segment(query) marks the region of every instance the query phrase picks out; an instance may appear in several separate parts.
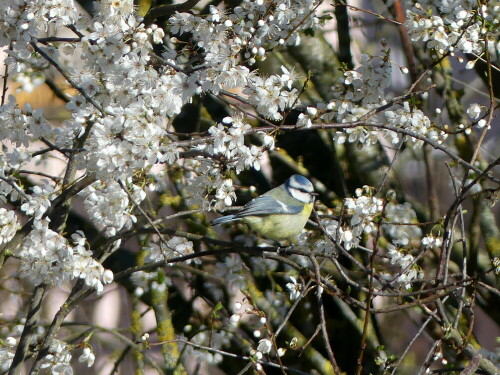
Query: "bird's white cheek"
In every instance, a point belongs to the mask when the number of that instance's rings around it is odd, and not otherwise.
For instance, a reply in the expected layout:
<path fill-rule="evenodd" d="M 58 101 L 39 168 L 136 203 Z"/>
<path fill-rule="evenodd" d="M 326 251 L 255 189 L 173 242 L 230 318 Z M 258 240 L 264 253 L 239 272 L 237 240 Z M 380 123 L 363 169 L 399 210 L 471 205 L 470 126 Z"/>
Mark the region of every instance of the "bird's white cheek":
<path fill-rule="evenodd" d="M 307 193 L 294 189 L 290 189 L 291 195 L 296 199 L 304 203 L 310 203 L 311 199 L 311 195 Z"/>

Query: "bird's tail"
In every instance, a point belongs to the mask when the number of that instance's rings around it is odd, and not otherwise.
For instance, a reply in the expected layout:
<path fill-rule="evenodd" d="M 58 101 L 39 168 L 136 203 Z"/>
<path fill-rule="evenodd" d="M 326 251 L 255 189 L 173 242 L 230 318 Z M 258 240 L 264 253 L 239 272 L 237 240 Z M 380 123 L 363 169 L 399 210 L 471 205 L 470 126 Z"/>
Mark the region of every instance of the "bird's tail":
<path fill-rule="evenodd" d="M 224 224 L 238 219 L 236 216 L 237 215 L 229 215 L 218 218 L 217 218 L 211 221 L 210 223 L 212 226 L 216 226 Z"/>

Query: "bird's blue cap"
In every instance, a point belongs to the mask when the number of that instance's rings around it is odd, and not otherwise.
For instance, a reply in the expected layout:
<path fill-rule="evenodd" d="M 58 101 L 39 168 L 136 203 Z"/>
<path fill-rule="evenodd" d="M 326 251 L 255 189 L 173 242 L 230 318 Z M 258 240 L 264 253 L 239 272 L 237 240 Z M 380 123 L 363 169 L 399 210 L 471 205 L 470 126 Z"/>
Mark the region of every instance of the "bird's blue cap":
<path fill-rule="evenodd" d="M 314 190 L 312 183 L 305 177 L 301 175 L 295 174 L 290 177 L 286 182 L 286 184 L 287 188 L 291 188 L 303 191 L 312 193 Z"/>

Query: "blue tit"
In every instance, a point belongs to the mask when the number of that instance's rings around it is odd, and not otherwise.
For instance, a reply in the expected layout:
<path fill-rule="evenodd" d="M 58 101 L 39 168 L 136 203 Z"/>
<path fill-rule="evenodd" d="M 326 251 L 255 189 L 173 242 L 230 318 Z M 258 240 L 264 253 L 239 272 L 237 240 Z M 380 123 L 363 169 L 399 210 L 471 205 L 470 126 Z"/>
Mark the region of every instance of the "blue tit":
<path fill-rule="evenodd" d="M 221 217 L 213 220 L 210 225 L 220 225 L 229 222 L 240 220 L 246 223 L 253 229 L 264 236 L 276 241 L 287 239 L 291 239 L 300 233 L 304 227 L 311 213 L 315 195 L 312 183 L 306 178 L 300 175 L 293 175 L 286 182 L 279 186 L 250 201 L 237 213 Z"/>

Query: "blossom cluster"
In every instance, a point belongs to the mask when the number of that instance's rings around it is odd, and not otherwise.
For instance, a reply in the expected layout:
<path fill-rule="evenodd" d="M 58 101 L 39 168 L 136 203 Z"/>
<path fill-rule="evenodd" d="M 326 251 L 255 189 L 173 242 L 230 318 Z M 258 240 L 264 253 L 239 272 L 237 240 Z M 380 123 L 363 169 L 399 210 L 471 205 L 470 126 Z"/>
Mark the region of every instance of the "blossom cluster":
<path fill-rule="evenodd" d="M 231 180 L 224 177 L 219 168 L 213 166 L 209 159 L 194 160 L 189 163 L 193 170 L 186 173 L 186 182 L 190 187 L 183 193 L 188 204 L 200 207 L 205 210 L 225 208 L 235 197 L 234 188 Z M 216 193 L 212 195 L 214 199 L 206 199 L 212 191 Z"/>
<path fill-rule="evenodd" d="M 329 102 L 325 107 L 326 113 L 320 117 L 328 122 L 334 117 L 337 121 L 346 122 L 356 121 L 361 117 L 369 112 L 369 110 L 386 103 L 386 96 L 385 91 L 391 83 L 392 67 L 389 57 L 389 50 L 384 50 L 382 56 L 371 56 L 363 53 L 360 57 L 360 66 L 355 70 L 346 71 L 332 87 L 332 92 L 334 99 Z M 345 130 L 336 132 L 334 138 L 337 143 L 343 143 L 347 141 L 351 143 L 357 142 L 363 145 L 370 145 L 378 142 L 377 130 L 366 126 L 357 126 L 355 127 L 347 127 Z"/>
<path fill-rule="evenodd" d="M 29 38 L 24 38 L 24 44 L 14 45 L 10 62 L 20 62 L 12 57 L 18 49 L 25 56 L 34 56 L 28 43 L 51 23 L 59 25 L 76 24 L 83 36 L 67 43 L 38 47 L 64 69 L 78 93 L 68 97 L 67 109 L 72 117 L 52 133 L 40 110 L 20 109 L 12 96 L 2 112 L 6 124 L 4 137 L 24 146 L 36 139 L 53 136 L 55 147 L 69 148 L 84 140 L 86 145 L 74 155 L 78 168 L 92 174 L 98 179 L 127 180 L 136 170 L 146 169 L 157 163 L 175 163 L 179 150 L 167 137 L 165 117 L 173 117 L 196 94 L 207 92 L 219 93 L 221 89 L 242 88 L 249 100 L 263 116 L 276 120 L 281 119 L 283 111 L 298 102 L 291 75 L 284 67 L 282 75 L 260 76 L 240 64 L 240 49 L 244 48 L 249 54 L 260 55 L 263 50 L 277 45 L 298 43 L 300 30 L 314 27 L 318 22 L 314 15 L 318 1 L 278 1 L 271 3 L 245 1 L 229 15 L 211 6 L 209 16 L 196 16 L 188 13 L 176 14 L 169 19 L 167 28 L 171 34 L 191 33 L 193 41 L 207 52 L 201 55 L 200 69 L 185 59 L 190 50 L 179 47 L 177 38 L 165 39 L 163 30 L 154 25 L 146 28 L 135 14 L 132 0 L 118 2 L 106 1 L 98 3 L 91 20 L 85 15 L 76 15 L 75 8 L 65 13 L 58 10 L 73 6 L 72 2 L 51 2 L 50 6 L 23 7 L 24 2 L 19 1 L 19 7 L 33 25 L 26 28 Z M 250 168 L 259 168 L 263 150 L 260 146 L 244 146 L 243 137 L 250 127 L 237 118 L 226 131 L 228 123 L 211 128 L 214 145 L 213 152 L 223 155 L 230 160 L 226 165 L 238 172 Z M 127 199 L 112 182 L 101 182 L 108 187 L 90 192 L 86 198 L 87 210 L 96 224 L 106 228 L 108 236 L 127 226 L 135 219 L 127 213 Z M 190 194 L 204 205 L 207 189 L 215 192 L 214 208 L 223 202 L 226 206 L 235 198 L 232 184 L 217 171 L 207 171 L 206 164 L 201 161 L 190 178 L 204 181 L 196 190 L 196 182 Z M 24 58 L 22 67 L 8 66 L 12 72 L 30 69 L 35 73 L 47 68 L 47 61 L 36 55 L 44 65 Z M 154 54 L 151 41 L 165 44 L 161 57 Z M 84 64 L 67 65 L 64 56 L 78 56 Z M 264 136 L 263 148 L 271 149 L 274 141 L 270 136 Z M 5 22 L 13 24 L 22 21 L 7 18 Z M 35 215 L 40 216 L 46 204 L 41 206 Z M 34 210 L 26 204 L 27 214 Z M 163 63 L 162 68 L 152 61 Z"/>
<path fill-rule="evenodd" d="M 237 326 L 240 322 L 244 321 L 246 325 L 249 329 L 253 329 L 253 337 L 259 340 L 255 349 L 250 350 L 250 356 L 257 361 L 261 361 L 264 355 L 270 354 L 274 346 L 270 338 L 265 338 L 267 335 L 271 336 L 271 332 L 269 332 L 269 324 L 266 312 L 258 308 L 249 306 L 244 309 L 244 311 L 241 311 L 243 306 L 241 302 L 236 302 L 234 306 L 235 313 L 229 318 L 233 326 Z M 276 351 L 277 357 L 282 357 L 288 348 L 280 347 Z M 293 337 L 292 343 L 296 342 L 297 338 Z M 260 369 L 259 364 L 255 368 Z M 293 277 L 290 278 L 295 281 Z"/>
<path fill-rule="evenodd" d="M 266 49 L 282 44 L 297 44 L 300 40 L 299 31 L 314 27 L 318 23 L 314 15 L 314 10 L 318 4 L 316 0 L 298 1 L 280 0 L 269 2 L 246 0 L 233 9 L 233 13 L 226 14 L 210 5 L 210 16 L 202 17 L 187 13 L 177 13 L 169 19 L 170 33 L 177 34 L 191 33 L 197 48 L 201 48 L 203 52 L 197 62 L 188 59 L 192 47 L 175 38 L 171 38 L 165 44 L 167 51 L 163 54 L 164 58 L 180 66 L 186 66 L 193 71 L 189 77 L 189 81 L 198 85 L 200 90 L 218 93 L 223 89 L 244 88 L 243 92 L 247 94 L 249 102 L 265 117 L 274 120 L 282 119 L 281 111 L 297 102 L 297 94 L 291 87 L 291 81 L 288 74 L 261 77 L 242 65 L 240 57 L 242 51 L 251 64 L 255 62 L 255 56 L 265 59 Z"/>
<path fill-rule="evenodd" d="M 106 235 L 110 236 L 115 235 L 120 229 L 127 229 L 131 227 L 132 223 L 136 221 L 136 217 L 130 212 L 134 204 L 138 204 L 143 201 L 146 195 L 144 191 L 135 185 L 131 185 L 130 199 L 127 193 L 118 182 L 114 181 L 107 182 L 99 181 L 88 187 L 79 194 L 85 198 L 84 203 L 85 210 L 88 214 L 91 221 L 97 226 L 104 229 Z"/>
<path fill-rule="evenodd" d="M 41 369 L 49 370 L 52 375 L 72 375 L 74 372 L 71 362 L 72 357 L 71 350 L 74 349 L 63 341 L 57 339 L 53 339 L 48 350 L 48 354 L 43 359 L 40 366 Z M 21 334 L 20 330 L 25 326 L 19 325 L 13 328 L 17 331 L 15 335 L 6 337 L 4 344 L 0 344 L 0 370 L 7 372 L 12 363 L 14 356 L 14 351 L 18 343 L 18 339 L 14 336 L 20 336 Z M 95 356 L 91 348 L 85 347 L 82 354 L 79 358 L 79 362 L 86 363 L 89 368 L 94 364 Z M 43 331 L 43 327 L 38 327 L 38 331 L 33 336 L 38 339 Z"/>
<path fill-rule="evenodd" d="M 151 64 L 152 45 L 148 39 L 155 31 L 151 29 L 145 29 L 132 14 L 122 18 L 121 22 L 111 23 L 106 17 L 94 23 L 94 29 L 89 30 L 90 34 L 82 39 L 82 51 L 81 58 L 86 63 L 80 68 L 72 68 L 72 76 L 83 94 L 73 96 L 66 108 L 71 111 L 73 120 L 66 122 L 66 127 L 60 130 L 57 140 L 60 147 L 68 147 L 72 141 L 86 135 L 85 151 L 78 155 L 79 165 L 101 178 L 127 179 L 138 169 L 146 168 L 158 162 L 171 159 L 169 155 L 165 155 L 166 116 L 170 117 L 180 112 L 181 108 L 194 94 L 196 86 L 184 73 L 170 70 L 155 70 Z M 124 40 L 134 40 L 129 45 Z"/>
<path fill-rule="evenodd" d="M 406 246 L 413 240 L 420 240 L 422 233 L 421 229 L 416 225 L 410 225 L 418 222 L 416 213 L 409 202 L 405 202 L 401 204 L 392 202 L 386 205 L 386 220 L 388 223 L 383 225 L 384 231 L 390 239 L 393 244 L 400 246 Z"/>
<path fill-rule="evenodd" d="M 0 132 L 0 137 L 25 146 L 31 141 L 44 137 L 54 136 L 55 145 L 61 148 L 73 147 L 76 140 L 86 138 L 85 147 L 76 157 L 80 169 L 84 169 L 100 178 L 112 177 L 125 179 L 133 174 L 136 169 L 149 166 L 160 160 L 169 160 L 168 149 L 163 144 L 166 133 L 164 116 L 172 116 L 180 112 L 181 107 L 194 94 L 195 84 L 191 81 L 191 93 L 186 88 L 189 76 L 171 69 L 157 70 L 151 66 L 152 39 L 161 43 L 162 30 L 154 26 L 146 29 L 135 16 L 132 0 L 126 0 L 119 2 L 101 1 L 92 20 L 83 15 L 79 16 L 81 31 L 85 35 L 77 41 L 39 48 L 64 69 L 72 84 L 81 94 L 70 96 L 67 107 L 73 118 L 52 132 L 40 109 L 33 110 L 28 106 L 23 110 L 19 108 L 12 96 L 1 108 L 2 121 L 5 125 Z M 24 37 L 14 36 L 7 27 L 1 45 L 8 45 L 11 40 L 15 41 L 8 59 L 10 73 L 15 77 L 16 72 L 31 69 L 37 74 L 47 67 L 47 61 L 37 54 L 33 54 L 30 43 L 42 31 L 47 31 L 48 24 L 64 25 L 77 23 L 76 8 L 72 1 L 28 2 L 7 2 L 8 16 L 3 21 L 15 30 L 23 30 Z M 69 64 L 64 60 L 67 54 L 79 59 L 85 64 Z M 32 56 L 44 62 L 44 66 L 37 65 Z M 30 23 L 22 23 L 25 17 Z"/>
<path fill-rule="evenodd" d="M 3 10 L 3 16 L 1 20 L 0 35 L 0 46 L 5 46 L 12 42 L 23 44 L 29 42 L 42 33 L 47 31 L 49 25 L 53 24 L 58 28 L 65 25 L 75 24 L 77 17 L 76 7 L 73 0 L 25 1 L 27 0 L 17 0 L 13 1 L 1 0 L 0 5 Z"/>
<path fill-rule="evenodd" d="M 281 120 L 283 111 L 291 107 L 298 102 L 298 93 L 296 89 L 292 88 L 293 79 L 291 74 L 286 68 L 282 67 L 283 75 L 274 74 L 267 78 L 263 78 L 259 76 L 253 76 L 248 81 L 248 85 L 243 91 L 248 97 L 249 103 L 255 106 L 256 110 L 265 117 L 274 120 Z"/>
<path fill-rule="evenodd" d="M 60 340 L 54 339 L 51 343 L 49 350 L 49 354 L 44 358 L 40 367 L 43 369 L 50 369 L 52 375 L 57 375 L 61 374 L 66 375 L 73 375 L 73 369 L 71 365 L 72 354 L 70 353 L 70 349 L 65 342 Z"/>
<path fill-rule="evenodd" d="M 35 221 L 35 227 L 23 241 L 19 255 L 21 259 L 20 276 L 37 285 L 44 283 L 53 286 L 58 286 L 65 282 L 78 278 L 83 279 L 86 285 L 95 289 L 100 294 L 103 290 L 103 284 L 107 284 L 113 281 L 113 275 L 111 271 L 105 270 L 103 266 L 92 257 L 92 252 L 85 248 L 86 239 L 80 231 L 72 235 L 73 246 L 64 237 L 50 229 L 48 220 Z"/>
<path fill-rule="evenodd" d="M 190 168 L 186 176 L 186 184 L 190 186 L 185 193 L 189 204 L 199 205 L 205 209 L 220 209 L 231 205 L 236 198 L 233 182 L 223 174 L 222 169 L 233 170 L 238 174 L 244 170 L 251 168 L 258 170 L 265 151 L 274 149 L 274 138 L 260 131 L 256 134 L 261 142 L 260 146 L 254 145 L 245 145 L 245 135 L 252 132 L 252 127 L 239 116 L 226 116 L 222 122 L 210 127 L 208 131 L 210 137 L 209 142 L 195 146 L 194 150 L 210 157 L 199 157 L 187 162 Z M 212 199 L 207 200 L 207 196 L 213 192 Z"/>
<path fill-rule="evenodd" d="M 54 197 L 53 193 L 54 189 L 53 186 L 47 183 L 37 185 L 32 188 L 32 194 L 26 194 L 25 196 L 27 200 L 21 205 L 20 209 L 27 215 L 32 216 L 36 220 L 40 220 L 50 206 L 51 199 Z"/>
<path fill-rule="evenodd" d="M 418 136 L 424 137 L 440 144 L 447 138 L 447 134 L 443 131 L 433 128 L 431 121 L 421 110 L 414 108 L 410 108 L 409 102 L 405 102 L 401 105 L 397 105 L 395 109 L 383 113 L 385 117 L 388 125 L 410 131 Z M 399 132 L 388 130 L 384 130 L 384 135 L 391 143 L 396 144 L 400 142 L 402 138 L 416 147 L 421 147 L 424 143 L 423 139 L 408 135 L 402 136 Z"/>
<path fill-rule="evenodd" d="M 376 216 L 382 213 L 384 206 L 384 200 L 373 196 L 373 188 L 365 186 L 356 190 L 356 198 L 346 198 L 344 202 L 345 215 L 351 218 L 347 222 L 342 224 L 335 220 L 328 219 L 323 221 L 323 225 L 329 237 L 337 243 L 342 244 L 347 251 L 356 246 L 360 243 L 362 235 L 372 233 L 376 230 L 374 220 Z"/>
<path fill-rule="evenodd" d="M 205 62 L 213 67 L 224 64 L 235 59 L 241 50 L 245 51 L 244 57 L 254 62 L 256 56 L 265 58 L 266 49 L 272 48 L 278 45 L 296 45 L 300 43 L 300 31 L 317 27 L 320 21 L 314 16 L 314 11 L 320 2 L 316 0 L 276 0 L 266 2 L 262 0 L 253 1 L 249 0 L 244 0 L 230 12 L 224 13 L 213 6 L 209 7 L 210 15 L 206 18 L 186 13 L 177 13 L 169 19 L 170 32 L 174 34 L 192 33 L 197 45 L 206 51 Z"/>
<path fill-rule="evenodd" d="M 364 234 L 375 234 L 377 227 L 376 223 L 383 218 L 380 236 L 385 235 L 390 242 L 387 246 L 387 251 L 381 256 L 388 259 L 390 264 L 400 266 L 393 281 L 409 289 L 414 281 L 423 277 L 420 269 L 414 262 L 414 258 L 407 248 L 416 247 L 422 245 L 426 248 L 439 245 L 441 239 L 430 236 L 422 238 L 422 232 L 418 225 L 410 225 L 417 222 L 416 213 L 408 202 L 401 203 L 389 202 L 374 196 L 374 189 L 368 186 L 364 187 L 356 190 L 356 198 L 345 198 L 343 212 L 344 222 L 330 219 L 322 220 L 322 224 L 331 240 L 338 244 L 342 244 L 345 250 L 350 250 L 360 245 Z M 292 300 L 300 294 L 300 285 L 291 277 L 292 282 L 286 285 Z M 322 249 L 327 252 L 332 250 L 331 244 L 320 239 L 314 246 L 316 250 Z M 392 275 L 388 274 L 383 276 L 392 280 Z"/>
<path fill-rule="evenodd" d="M 277 74 L 252 68 L 277 47 L 298 46 L 303 31 L 314 32 L 320 22 L 315 13 L 322 0 L 242 0 L 236 5 L 208 5 L 202 15 L 195 9 L 166 16 L 160 27 L 136 14 L 133 0 L 101 0 L 91 14 L 80 14 L 74 0 L 0 0 L 5 15 L 0 21 L 0 47 L 7 47 L 6 75 L 25 92 L 45 82 L 65 104 L 61 121 L 50 119 L 49 113 L 22 102 L 22 98 L 4 94 L 0 108 L 0 202 L 0 246 L 19 239 L 19 247 L 8 250 L 6 260 L 18 263 L 18 277 L 39 286 L 57 287 L 77 281 L 101 294 L 106 284 L 113 282 L 113 273 L 102 266 L 101 249 L 91 249 L 85 233 L 56 224 L 52 214 L 63 205 L 82 202 L 85 219 L 108 239 L 114 240 L 114 247 L 105 249 L 107 255 L 117 249 L 121 241 L 115 239 L 143 224 L 141 203 L 155 204 L 162 193 L 182 202 L 164 210 L 209 210 L 226 208 L 236 200 L 236 186 L 244 171 L 265 169 L 267 152 L 275 149 L 275 135 L 294 128 L 309 128 L 317 121 L 337 121 L 346 128 L 333 136 L 336 143 L 353 142 L 368 146 L 380 143 L 382 134 L 392 145 L 405 141 L 417 147 L 429 140 L 442 144 L 446 137 L 422 111 L 403 102 L 382 113 L 391 81 L 391 65 L 388 48 L 378 56 L 362 54 L 357 69 L 343 71 L 342 76 L 331 88 L 331 100 L 317 105 L 299 101 L 312 97 L 299 91 L 293 69 L 283 66 Z M 365 186 L 343 202 L 340 219 L 320 221 L 327 235 L 313 240 L 303 232 L 298 245 L 331 254 L 337 244 L 347 250 L 362 249 L 367 237 L 377 237 L 387 248 L 375 254 L 390 271 L 386 279 L 408 289 L 423 276 L 412 250 L 418 247 L 423 251 L 443 245 L 441 237 L 430 234 L 423 238 L 412 206 L 379 199 L 372 188 Z M 278 257 L 242 257 L 236 254 L 197 258 L 193 242 L 182 236 L 150 236 L 141 238 L 142 253 L 148 263 L 185 257 L 192 267 L 201 269 L 186 276 L 173 271 L 160 282 L 159 272 L 133 272 L 131 279 L 138 299 L 149 291 L 182 288 L 203 304 L 204 294 L 197 294 L 190 281 L 202 282 L 208 296 L 217 301 L 243 293 L 259 272 L 274 282 L 274 270 L 289 276 L 292 265 L 311 267 L 310 258 L 293 254 L 288 264 L 281 264 Z M 413 41 L 421 40 L 442 53 L 457 48 L 466 53 L 483 54 L 485 46 L 498 49 L 494 2 L 480 4 L 471 0 L 424 2 L 409 9 L 407 25 Z M 287 348 L 279 347 L 270 327 L 281 325 L 283 316 L 291 318 L 290 305 L 311 290 L 311 282 L 290 275 L 282 288 L 266 288 L 261 299 L 277 314 L 255 313 L 257 324 L 249 352 L 257 369 L 264 355 L 281 357 Z M 199 348 L 186 347 L 185 353 L 215 365 L 224 359 L 217 350 L 235 346 L 236 326 L 243 314 L 235 314 L 229 319 L 234 326 L 217 330 L 215 309 L 210 324 L 205 324 L 201 313 L 189 321 L 198 325 L 195 333 L 187 324 L 184 331 Z M 84 350 L 78 361 L 91 366 L 96 358 L 87 341 L 70 345 L 46 335 L 42 342 L 33 334 L 32 347 L 49 351 L 38 365 L 54 374 L 72 374 L 72 349 Z M 0 344 L 0 371 L 8 371 L 21 335 L 3 335 Z M 59 158 L 67 169 L 60 175 L 31 168 L 51 158 Z M 466 112 L 477 127 L 485 127 L 487 108 L 473 103 Z M 197 129 L 186 131 L 179 124 L 190 107 L 199 105 Z M 157 190 L 146 203 L 144 175 L 156 181 Z M 295 127 L 287 123 L 291 111 L 302 110 Z M 226 104 L 229 112 L 213 111 L 206 103 Z M 74 197 L 65 197 L 87 181 L 93 182 Z M 200 247 L 203 251 L 214 244 L 201 236 Z M 382 119 L 389 129 L 369 126 Z M 261 298 L 247 295 L 248 304 Z M 256 129 L 257 122 L 273 125 Z M 50 343 L 50 347 L 41 348 L 37 342 Z M 73 33 L 59 37 L 60 30 Z"/>
<path fill-rule="evenodd" d="M 391 264 L 399 266 L 400 270 L 397 274 L 395 281 L 399 284 L 405 287 L 406 289 L 410 289 L 412 284 L 411 283 L 417 280 L 422 279 L 423 275 L 421 270 L 414 262 L 414 258 L 409 252 L 403 251 L 392 245 L 388 245 L 387 255 L 389 258 Z"/>
<path fill-rule="evenodd" d="M 20 338 L 25 327 L 26 320 L 25 318 L 21 318 L 19 323 L 10 325 L 4 325 L 0 333 L 0 371 L 4 372 L 8 372 L 14 358 L 17 346 L 19 343 Z M 45 328 L 39 324 L 38 326 L 34 327 L 32 334 L 34 341 L 39 340 L 45 332 Z"/>
<path fill-rule="evenodd" d="M 427 47 L 436 49 L 442 54 L 448 51 L 452 51 L 456 48 L 464 53 L 475 54 L 479 56 L 485 52 L 486 40 L 489 47 L 491 56 L 495 57 L 500 47 L 498 40 L 499 32 L 499 21 L 498 16 L 499 6 L 497 1 L 489 1 L 479 4 L 475 1 L 468 0 L 451 1 L 447 0 L 431 1 L 427 0 L 417 2 L 409 1 L 409 8 L 406 13 L 407 19 L 405 24 L 412 40 L 425 42 Z"/>
<path fill-rule="evenodd" d="M 208 131 L 211 136 L 211 144 L 200 146 L 206 148 L 209 153 L 215 155 L 222 155 L 227 160 L 225 163 L 226 167 L 234 169 L 237 174 L 246 169 L 252 167 L 258 171 L 260 168 L 260 160 L 265 149 L 274 149 L 274 142 L 273 138 L 261 132 L 263 143 L 261 147 L 254 145 L 249 146 L 245 145 L 245 140 L 244 136 L 251 131 L 252 127 L 241 118 L 235 116 L 233 117 L 227 117 L 223 119 L 222 123 L 212 126 Z"/>
<path fill-rule="evenodd" d="M 168 240 L 165 244 L 161 243 L 159 244 L 151 242 L 146 249 L 147 253 L 146 260 L 153 262 L 160 261 L 164 261 L 170 258 L 177 257 L 185 256 L 193 253 L 193 242 L 190 241 L 183 237 L 174 236 Z M 191 260 L 194 262 L 197 260 Z"/>
<path fill-rule="evenodd" d="M 49 135 L 51 129 L 46 119 L 44 118 L 42 109 L 33 109 L 29 103 L 26 104 L 24 109 L 19 108 L 14 95 L 9 95 L 6 103 L 0 107 L 0 120 L 3 125 L 0 130 L 0 140 L 8 140 L 18 147 L 21 146 L 27 147 L 29 143 Z"/>
<path fill-rule="evenodd" d="M 381 56 L 373 56 L 366 54 L 360 55 L 359 67 L 355 70 L 345 71 L 342 78 L 341 76 L 337 83 L 333 85 L 332 90 L 334 98 L 330 103 L 330 109 L 334 109 L 338 114 L 340 119 L 345 119 L 348 115 L 352 115 L 355 108 L 359 106 L 367 108 L 373 105 L 384 104 L 385 91 L 389 86 L 391 82 L 392 70 L 392 65 L 389 59 L 389 51 L 385 51 Z"/>

